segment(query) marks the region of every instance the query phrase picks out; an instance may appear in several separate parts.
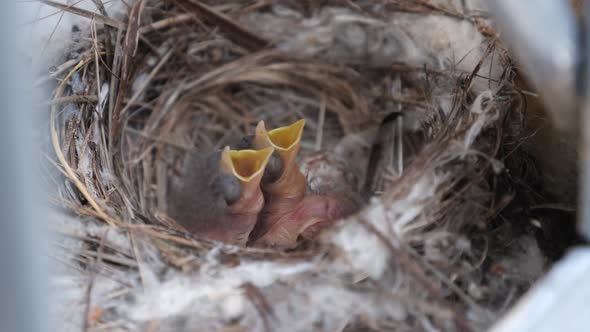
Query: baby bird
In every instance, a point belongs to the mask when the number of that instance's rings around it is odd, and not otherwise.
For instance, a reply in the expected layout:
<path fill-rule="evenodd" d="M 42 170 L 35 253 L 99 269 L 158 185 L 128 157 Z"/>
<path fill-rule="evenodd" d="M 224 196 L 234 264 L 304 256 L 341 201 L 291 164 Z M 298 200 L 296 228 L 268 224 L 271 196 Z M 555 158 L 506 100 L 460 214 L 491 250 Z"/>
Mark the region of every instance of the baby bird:
<path fill-rule="evenodd" d="M 322 229 L 350 213 L 354 210 L 354 203 L 344 198 L 327 195 L 308 194 L 308 184 L 297 163 L 297 156 L 300 149 L 300 143 L 305 123 L 303 119 L 288 126 L 278 128 L 268 131 L 263 121 L 258 124 L 252 144 L 255 149 L 273 148 L 280 161 L 280 169 L 274 168 L 272 176 L 264 179 L 261 185 L 265 200 L 265 206 L 261 212 L 257 226 L 250 238 L 251 242 L 257 245 L 284 247 L 293 247 L 300 237 L 309 238 L 314 236 Z"/>
<path fill-rule="evenodd" d="M 168 192 L 168 214 L 176 221 L 197 237 L 220 241 L 231 244 L 245 245 L 252 230 L 258 219 L 258 215 L 264 205 L 264 198 L 260 187 L 260 183 L 266 167 L 273 152 L 271 147 L 258 150 L 231 150 L 227 146 L 224 150 L 209 154 L 193 151 L 189 152 L 184 161 L 182 169 L 184 173 L 170 181 Z"/>
<path fill-rule="evenodd" d="M 200 152 L 189 152 L 182 168 L 183 174 L 171 181 L 168 192 L 168 214 L 195 236 L 240 245 L 246 244 L 289 248 L 295 246 L 299 238 L 312 238 L 322 229 L 331 225 L 337 220 L 353 212 L 356 208 L 356 203 L 345 195 L 330 194 L 340 180 L 346 178 L 346 170 L 342 168 L 326 168 L 324 164 L 335 165 L 332 159 L 314 158 L 305 163 L 308 173 L 319 175 L 313 178 L 314 193 L 309 192 L 309 183 L 296 163 L 305 121 L 299 120 L 293 124 L 268 131 L 262 121 L 257 125 L 255 135 L 246 137 L 236 150 L 225 149 L 208 155 Z M 323 174 L 321 170 L 328 170 L 328 174 Z"/>

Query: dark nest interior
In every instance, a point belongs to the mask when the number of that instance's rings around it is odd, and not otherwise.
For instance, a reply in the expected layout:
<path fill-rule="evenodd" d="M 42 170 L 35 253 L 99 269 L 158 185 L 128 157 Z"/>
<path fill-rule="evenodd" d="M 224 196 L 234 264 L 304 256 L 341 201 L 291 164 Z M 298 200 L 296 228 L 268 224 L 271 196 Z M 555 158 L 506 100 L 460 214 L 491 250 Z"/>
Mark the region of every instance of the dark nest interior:
<path fill-rule="evenodd" d="M 88 18 L 90 26 L 72 31 L 72 41 L 49 75 L 40 80 L 53 86 L 46 176 L 57 213 L 51 227 L 58 234 L 52 255 L 56 262 L 55 286 L 61 302 L 53 310 L 63 318 L 63 330 L 234 331 L 425 331 L 484 330 L 496 322 L 573 241 L 570 233 L 554 223 L 574 216 L 563 209 L 542 209 L 551 200 L 543 187 L 543 178 L 526 149 L 526 90 L 520 83 L 507 50 L 502 46 L 487 15 L 470 1 L 260 1 L 145 0 L 125 3 L 126 16 L 110 16 L 100 0 L 94 12 L 46 2 L 61 9 Z M 252 132 L 260 119 L 273 129 L 303 118 L 306 122 L 299 161 L 310 184 L 325 181 L 363 199 L 363 207 L 314 238 L 289 249 L 229 245 L 192 236 L 167 214 L 168 181 L 178 173 L 186 152 L 218 149 Z M 327 163 L 320 170 L 305 168 L 311 157 Z"/>

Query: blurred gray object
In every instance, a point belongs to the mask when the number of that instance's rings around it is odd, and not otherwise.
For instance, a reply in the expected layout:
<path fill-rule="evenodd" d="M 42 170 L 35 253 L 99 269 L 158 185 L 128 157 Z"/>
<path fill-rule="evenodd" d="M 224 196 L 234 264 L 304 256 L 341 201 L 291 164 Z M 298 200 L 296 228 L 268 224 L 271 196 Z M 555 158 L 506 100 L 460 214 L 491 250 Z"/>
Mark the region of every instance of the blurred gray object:
<path fill-rule="evenodd" d="M 519 60 L 519 64 L 524 67 L 526 73 L 540 92 L 541 98 L 551 111 L 552 119 L 558 128 L 569 131 L 577 125 L 576 119 L 580 100 L 577 95 L 577 85 L 581 60 L 580 36 L 576 19 L 573 10 L 568 4 L 568 0 L 495 0 L 489 2 L 489 6 L 500 29 L 501 39 L 507 42 Z"/>
<path fill-rule="evenodd" d="M 2 191 L 0 198 L 0 210 L 2 214 L 0 225 L 0 331 L 46 331 L 50 330 L 47 314 L 49 308 L 48 293 L 48 257 L 44 257 L 39 253 L 46 253 L 45 247 L 48 243 L 44 227 L 40 183 L 35 166 L 40 155 L 33 146 L 33 122 L 31 109 L 27 102 L 31 100 L 29 68 L 24 59 L 16 53 L 16 46 L 19 36 L 16 17 L 17 10 L 15 1 L 1 1 L 0 6 L 1 19 L 0 26 L 2 57 L 0 62 L 2 83 L 0 90 L 0 98 L 2 117 L 0 121 L 0 187 Z"/>
<path fill-rule="evenodd" d="M 493 14 L 501 32 L 501 38 L 506 41 L 520 61 L 528 76 L 539 91 L 541 98 L 548 107 L 556 127 L 563 132 L 568 131 L 579 131 L 580 171 L 581 176 L 578 215 L 578 229 L 586 239 L 590 239 L 590 131 L 589 100 L 587 62 L 590 54 L 585 45 L 590 45 L 587 30 L 583 30 L 567 0 L 496 0 L 489 3 Z M 590 324 L 590 249 L 586 247 L 573 250 L 552 269 L 491 331 L 497 332 L 530 331 L 588 331 Z M 590 17 L 590 6 L 586 6 L 585 18 Z"/>
<path fill-rule="evenodd" d="M 518 58 L 527 75 L 540 92 L 540 97 L 550 110 L 551 118 L 558 129 L 563 132 L 579 131 L 580 171 L 581 176 L 578 215 L 580 233 L 590 240 L 590 119 L 588 115 L 588 95 L 588 76 L 587 65 L 590 54 L 584 44 L 589 45 L 587 30 L 582 29 L 568 1 L 562 0 L 547 0 L 543 1 L 529 0 L 496 0 L 489 3 L 495 19 L 499 26 L 502 38 L 506 41 Z"/>
<path fill-rule="evenodd" d="M 492 328 L 490 332 L 510 332 L 517 331 L 552 332 L 556 331 L 579 332 L 589 331 L 590 309 L 590 248 L 580 248 L 571 252 L 561 261 L 534 287 L 524 296 L 498 324 Z"/>

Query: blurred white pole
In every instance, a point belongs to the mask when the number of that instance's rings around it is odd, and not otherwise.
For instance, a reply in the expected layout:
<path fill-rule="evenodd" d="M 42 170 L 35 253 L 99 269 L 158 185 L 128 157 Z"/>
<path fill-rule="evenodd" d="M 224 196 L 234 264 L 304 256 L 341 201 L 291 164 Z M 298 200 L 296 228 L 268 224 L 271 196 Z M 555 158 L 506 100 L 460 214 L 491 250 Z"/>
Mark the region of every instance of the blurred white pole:
<path fill-rule="evenodd" d="M 578 72 L 580 61 L 580 39 L 576 17 L 567 0 L 492 0 L 487 2 L 498 25 L 502 40 L 508 43 L 520 62 L 517 64 L 524 67 L 526 74 L 540 93 L 541 98 L 551 111 L 552 119 L 559 130 L 578 130 L 577 113 L 580 100 L 578 93 Z"/>
<path fill-rule="evenodd" d="M 48 296 L 48 262 L 46 230 L 47 218 L 42 200 L 37 165 L 40 154 L 33 142 L 33 123 L 30 90 L 31 78 L 26 58 L 17 53 L 17 42 L 24 37 L 19 35 L 17 25 L 17 1 L 0 1 L 0 43 L 2 51 L 0 57 L 0 219 L 0 331 L 50 331 L 48 312 L 50 307 Z"/>
<path fill-rule="evenodd" d="M 552 118 L 558 129 L 571 131 L 580 130 L 581 193 L 578 214 L 580 232 L 590 240 L 590 105 L 587 100 L 590 95 L 588 80 L 590 72 L 585 72 L 590 53 L 583 45 L 589 45 L 590 39 L 584 42 L 581 38 L 588 38 L 588 24 L 585 31 L 578 30 L 576 19 L 566 0 L 492 0 L 489 4 L 502 33 L 502 39 L 507 41 L 519 59 L 526 72 L 540 92 L 541 97 L 552 113 Z M 586 246 L 571 251 L 512 308 L 509 313 L 490 330 L 493 332 L 545 332 L 562 331 L 581 332 L 590 330 L 590 249 Z"/>
<path fill-rule="evenodd" d="M 489 332 L 553 332 L 557 331 L 570 332 L 585 332 L 590 330 L 590 284 L 589 280 L 590 272 L 590 249 L 580 248 L 571 252 L 561 261 L 554 266 L 552 270 L 525 295 L 519 301 L 502 320 L 493 327 Z"/>

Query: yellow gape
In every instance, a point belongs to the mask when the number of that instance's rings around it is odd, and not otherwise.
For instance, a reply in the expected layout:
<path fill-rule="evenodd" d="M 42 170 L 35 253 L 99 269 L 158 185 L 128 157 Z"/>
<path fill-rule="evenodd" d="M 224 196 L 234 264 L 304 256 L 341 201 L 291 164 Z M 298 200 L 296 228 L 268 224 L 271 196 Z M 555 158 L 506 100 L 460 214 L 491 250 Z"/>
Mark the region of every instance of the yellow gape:
<path fill-rule="evenodd" d="M 259 150 L 231 150 L 227 146 L 223 151 L 221 161 L 222 166 L 225 171 L 232 174 L 242 182 L 244 183 L 253 182 L 260 179 L 269 160 L 274 148 L 270 147 Z"/>
<path fill-rule="evenodd" d="M 232 175 L 239 179 L 241 184 L 240 199 L 229 206 L 230 212 L 236 215 L 258 214 L 263 207 L 264 201 L 260 187 L 260 183 L 266 166 L 273 152 L 273 148 L 271 147 L 259 150 L 231 150 L 228 146 L 223 150 L 220 163 L 223 171 Z"/>
<path fill-rule="evenodd" d="M 276 198 L 299 198 L 303 196 L 307 188 L 306 182 L 296 163 L 297 155 L 300 149 L 300 144 L 305 122 L 305 120 L 301 119 L 288 126 L 278 128 L 268 131 L 267 130 L 263 121 L 259 122 L 256 128 L 254 146 L 258 149 L 272 147 L 282 160 L 283 171 L 279 179 L 272 183 L 263 185 L 263 189 L 267 192 L 274 194 Z"/>

